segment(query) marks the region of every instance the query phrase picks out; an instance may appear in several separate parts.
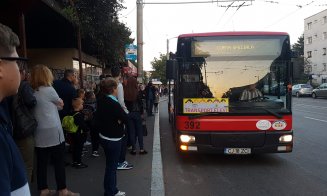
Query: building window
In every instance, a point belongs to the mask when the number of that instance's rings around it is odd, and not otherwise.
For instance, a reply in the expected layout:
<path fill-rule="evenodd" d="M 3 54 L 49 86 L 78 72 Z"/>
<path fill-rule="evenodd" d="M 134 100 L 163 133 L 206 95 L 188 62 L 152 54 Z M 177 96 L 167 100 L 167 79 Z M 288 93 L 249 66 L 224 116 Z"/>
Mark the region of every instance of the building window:
<path fill-rule="evenodd" d="M 323 63 L 323 70 L 321 71 L 327 71 L 327 67 L 326 63 Z"/>
<path fill-rule="evenodd" d="M 307 40 L 307 44 L 312 44 L 312 37 L 308 37 Z"/>
<path fill-rule="evenodd" d="M 323 19 L 323 24 L 326 24 L 327 22 L 327 16 L 324 16 Z"/>
<path fill-rule="evenodd" d="M 323 55 L 326 55 L 326 51 L 327 52 L 325 47 L 324 49 L 323 47 Z"/>
<path fill-rule="evenodd" d="M 326 40 L 327 38 L 327 32 L 323 32 L 323 39 Z"/>
<path fill-rule="evenodd" d="M 307 51 L 307 55 L 309 59 L 310 58 L 312 57 L 312 51 Z"/>
<path fill-rule="evenodd" d="M 310 23 L 307 23 L 307 28 L 309 31 L 312 27 L 312 22 L 308 22 Z"/>

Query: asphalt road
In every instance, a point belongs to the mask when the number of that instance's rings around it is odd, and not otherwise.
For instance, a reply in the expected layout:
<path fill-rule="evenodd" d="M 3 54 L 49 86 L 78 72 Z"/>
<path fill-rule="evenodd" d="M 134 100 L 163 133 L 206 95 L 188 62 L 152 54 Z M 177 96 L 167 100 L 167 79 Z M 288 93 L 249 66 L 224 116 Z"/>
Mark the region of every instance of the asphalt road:
<path fill-rule="evenodd" d="M 244 156 L 229 156 L 219 155 L 197 154 L 179 155 L 175 150 L 167 113 L 167 102 L 162 102 L 160 106 L 160 122 L 161 144 L 165 190 L 166 196 L 193 196 L 246 195 L 327 195 L 327 104 L 327 99 L 297 98 L 293 98 L 293 105 L 294 148 L 292 153 L 280 154 L 271 154 Z"/>

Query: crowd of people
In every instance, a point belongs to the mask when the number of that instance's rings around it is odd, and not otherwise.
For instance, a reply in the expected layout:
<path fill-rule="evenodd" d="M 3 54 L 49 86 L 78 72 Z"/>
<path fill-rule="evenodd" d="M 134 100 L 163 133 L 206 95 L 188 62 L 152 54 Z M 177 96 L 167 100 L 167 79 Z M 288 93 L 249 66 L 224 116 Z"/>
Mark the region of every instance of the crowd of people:
<path fill-rule="evenodd" d="M 77 81 L 74 71 L 69 69 L 65 71 L 63 79 L 54 81 L 51 70 L 46 65 L 33 65 L 29 76 L 25 58 L 19 58 L 15 48 L 19 45 L 19 40 L 16 34 L 8 27 L 0 24 L 0 136 L 0 172 L 2 176 L 0 180 L 0 195 L 17 195 L 21 196 L 30 195 L 29 185 L 35 169 L 37 186 L 41 196 L 57 195 L 62 196 L 73 196 L 80 195 L 67 189 L 65 168 L 67 164 L 65 160 L 66 147 L 68 144 L 72 157 L 71 166 L 77 169 L 81 169 L 89 167 L 82 161 L 84 144 L 90 136 L 92 147 L 92 157 L 100 157 L 99 146 L 102 146 L 106 160 L 104 180 L 104 195 L 115 196 L 126 195 L 117 188 L 116 169 L 126 170 L 134 167 L 125 159 L 126 151 L 133 155 L 139 154 L 144 155 L 148 154 L 143 143 L 144 129 L 142 125 L 145 120 L 145 109 L 148 116 L 153 116 L 153 105 L 157 111 L 160 93 L 159 89 L 154 87 L 151 82 L 145 87 L 137 82 L 136 78 L 130 76 L 124 86 L 121 81 L 121 67 L 112 67 L 110 71 L 100 76 L 100 82 L 95 91 L 87 91 L 75 88 Z M 57 188 L 53 190 L 48 187 L 47 180 L 47 168 L 49 160 L 53 163 Z M 32 162 L 36 154 L 36 163 Z"/>

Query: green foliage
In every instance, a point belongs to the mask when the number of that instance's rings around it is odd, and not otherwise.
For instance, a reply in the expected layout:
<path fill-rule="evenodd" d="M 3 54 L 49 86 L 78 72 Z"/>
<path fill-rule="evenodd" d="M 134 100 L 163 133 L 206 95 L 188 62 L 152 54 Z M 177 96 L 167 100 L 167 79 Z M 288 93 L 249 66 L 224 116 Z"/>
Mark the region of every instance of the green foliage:
<path fill-rule="evenodd" d="M 153 61 L 151 61 L 152 68 L 154 71 L 152 73 L 151 78 L 155 78 L 160 79 L 160 81 L 164 84 L 168 83 L 167 82 L 166 75 L 166 64 L 167 56 L 164 54 L 160 54 L 160 57 L 158 58 L 155 57 Z"/>
<path fill-rule="evenodd" d="M 292 50 L 299 56 L 303 56 L 304 54 L 304 36 L 303 34 L 298 38 L 297 43 L 293 44 L 292 46 Z"/>
<path fill-rule="evenodd" d="M 125 62 L 124 55 L 125 57 L 125 44 L 130 44 L 134 40 L 130 38 L 131 32 L 129 28 L 119 21 L 118 14 L 119 11 L 126 8 L 122 4 L 124 0 L 75 0 L 72 8 L 72 1 L 66 5 L 63 11 L 73 22 L 77 20 L 81 30 L 82 36 L 82 50 L 87 53 L 96 57 L 108 67 Z"/>
<path fill-rule="evenodd" d="M 70 20 L 75 24 L 79 24 L 77 23 L 79 22 L 76 10 L 72 6 L 68 6 L 66 8 L 65 6 L 62 10 L 62 13 Z"/>

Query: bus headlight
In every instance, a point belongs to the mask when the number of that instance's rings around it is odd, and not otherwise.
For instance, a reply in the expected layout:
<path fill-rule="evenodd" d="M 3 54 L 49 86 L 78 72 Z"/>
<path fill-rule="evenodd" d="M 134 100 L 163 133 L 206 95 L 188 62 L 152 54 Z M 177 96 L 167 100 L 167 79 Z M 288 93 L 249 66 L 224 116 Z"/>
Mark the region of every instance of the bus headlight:
<path fill-rule="evenodd" d="M 293 140 L 293 136 L 291 135 L 284 135 L 280 137 L 279 140 L 280 143 L 287 143 L 292 141 Z"/>
<path fill-rule="evenodd" d="M 180 141 L 184 143 L 194 142 L 195 141 L 195 137 L 194 136 L 184 135 L 180 135 Z"/>

